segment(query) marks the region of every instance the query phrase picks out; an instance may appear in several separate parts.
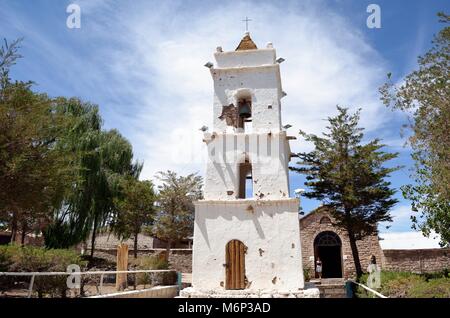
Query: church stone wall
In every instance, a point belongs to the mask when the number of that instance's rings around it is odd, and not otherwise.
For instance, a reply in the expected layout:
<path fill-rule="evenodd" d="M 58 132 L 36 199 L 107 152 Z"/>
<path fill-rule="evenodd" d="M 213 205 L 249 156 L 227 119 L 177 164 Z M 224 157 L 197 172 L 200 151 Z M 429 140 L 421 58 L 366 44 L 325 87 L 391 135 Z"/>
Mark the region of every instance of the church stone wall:
<path fill-rule="evenodd" d="M 314 278 L 315 273 L 314 266 L 315 259 L 314 256 L 314 240 L 319 233 L 326 231 L 331 231 L 337 234 L 341 240 L 342 244 L 342 248 L 341 252 L 343 275 L 344 278 L 350 278 L 355 277 L 355 268 L 351 249 L 347 233 L 343 230 L 333 225 L 334 220 L 330 214 L 324 209 L 319 209 L 304 217 L 300 221 L 301 244 L 302 250 L 303 266 L 305 270 L 309 272 L 310 277 Z M 378 264 L 383 265 L 382 251 L 376 234 L 365 238 L 357 242 L 359 254 L 363 271 L 366 269 L 369 264 L 371 256 L 375 255 Z M 323 217 L 328 217 L 331 221 L 331 223 L 322 223 L 320 222 Z"/>
<path fill-rule="evenodd" d="M 450 269 L 450 248 L 444 248 L 440 249 L 436 248 L 437 249 L 425 249 L 403 250 L 383 250 L 384 257 L 383 264 L 384 269 L 395 271 L 406 271 L 420 273 L 425 273 L 438 272 L 446 269 Z"/>

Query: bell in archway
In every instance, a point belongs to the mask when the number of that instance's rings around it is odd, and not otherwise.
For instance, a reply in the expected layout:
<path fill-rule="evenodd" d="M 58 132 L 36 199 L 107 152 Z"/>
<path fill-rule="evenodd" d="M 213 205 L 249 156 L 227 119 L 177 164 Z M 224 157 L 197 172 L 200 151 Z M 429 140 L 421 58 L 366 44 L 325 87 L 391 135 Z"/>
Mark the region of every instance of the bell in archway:
<path fill-rule="evenodd" d="M 240 106 L 239 111 L 239 117 L 244 118 L 250 118 L 251 116 L 251 111 L 249 103 L 247 101 L 243 101 Z"/>

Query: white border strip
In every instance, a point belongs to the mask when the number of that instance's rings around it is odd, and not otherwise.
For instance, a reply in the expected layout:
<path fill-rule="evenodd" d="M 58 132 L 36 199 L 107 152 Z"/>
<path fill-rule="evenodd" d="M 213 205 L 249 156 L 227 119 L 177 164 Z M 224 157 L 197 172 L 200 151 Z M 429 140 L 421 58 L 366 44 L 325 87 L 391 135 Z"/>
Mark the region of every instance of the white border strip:
<path fill-rule="evenodd" d="M 65 275 L 88 275 L 109 274 L 114 274 L 137 273 L 152 273 L 173 272 L 177 272 L 174 270 L 131 270 L 129 271 L 97 271 L 75 272 L 0 272 L 0 276 L 42 276 Z"/>
<path fill-rule="evenodd" d="M 119 296 L 128 295 L 136 295 L 147 292 L 151 291 L 155 291 L 172 288 L 177 288 L 178 290 L 178 285 L 171 285 L 167 286 L 158 286 L 151 288 L 139 290 L 135 290 L 122 292 L 112 293 L 113 294 L 98 295 L 87 297 L 85 298 L 111 298 Z"/>
<path fill-rule="evenodd" d="M 354 283 L 355 283 L 355 284 L 360 286 L 376 295 L 377 296 L 381 298 L 390 298 L 386 296 L 385 296 L 378 292 L 360 283 L 356 282 L 352 280 L 349 280 Z"/>

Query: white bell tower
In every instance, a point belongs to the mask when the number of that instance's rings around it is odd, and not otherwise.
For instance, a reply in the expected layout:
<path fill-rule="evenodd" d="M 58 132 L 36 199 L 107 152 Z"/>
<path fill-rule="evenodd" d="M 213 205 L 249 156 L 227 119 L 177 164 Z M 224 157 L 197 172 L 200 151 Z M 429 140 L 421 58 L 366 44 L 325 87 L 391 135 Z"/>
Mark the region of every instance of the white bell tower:
<path fill-rule="evenodd" d="M 212 131 L 204 133 L 204 141 L 208 146 L 208 159 L 204 190 L 204 200 L 196 202 L 193 254 L 193 290 L 224 292 L 231 290 L 240 290 L 256 292 L 269 291 L 297 291 L 303 289 L 304 283 L 301 256 L 298 210 L 299 199 L 289 197 L 288 164 L 291 156 L 289 140 L 294 138 L 287 135 L 281 124 L 281 100 L 285 94 L 282 89 L 279 64 L 276 59 L 276 52 L 270 42 L 266 48 L 258 49 L 247 32 L 235 51 L 224 52 L 219 46 L 215 55 L 216 65 L 209 65 L 214 84 L 214 125 Z"/>

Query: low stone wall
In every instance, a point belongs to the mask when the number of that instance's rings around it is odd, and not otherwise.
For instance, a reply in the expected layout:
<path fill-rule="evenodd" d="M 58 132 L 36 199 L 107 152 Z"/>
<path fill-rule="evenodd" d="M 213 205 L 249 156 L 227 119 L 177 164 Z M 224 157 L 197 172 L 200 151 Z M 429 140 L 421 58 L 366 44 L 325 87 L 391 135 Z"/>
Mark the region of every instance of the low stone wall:
<path fill-rule="evenodd" d="M 383 250 L 383 267 L 385 270 L 400 271 L 406 271 L 419 273 L 436 272 L 446 269 L 450 269 L 450 248 L 443 248 L 441 249 L 425 249 L 403 250 Z"/>
<path fill-rule="evenodd" d="M 175 298 L 178 294 L 178 286 L 174 285 L 172 286 L 159 286 L 148 289 L 140 290 L 136 290 L 124 292 L 120 292 L 112 294 L 93 296 L 88 298 Z"/>
<path fill-rule="evenodd" d="M 169 268 L 183 273 L 192 273 L 192 249 L 171 249 L 169 256 Z M 138 252 L 138 256 L 149 255 L 149 256 L 154 255 L 165 252 L 165 249 L 139 249 Z M 98 248 L 100 249 L 96 249 L 96 252 L 101 252 L 109 254 L 115 256 L 117 252 L 117 249 L 104 249 Z M 129 259 L 132 259 L 133 255 L 133 251 L 129 249 Z"/>

